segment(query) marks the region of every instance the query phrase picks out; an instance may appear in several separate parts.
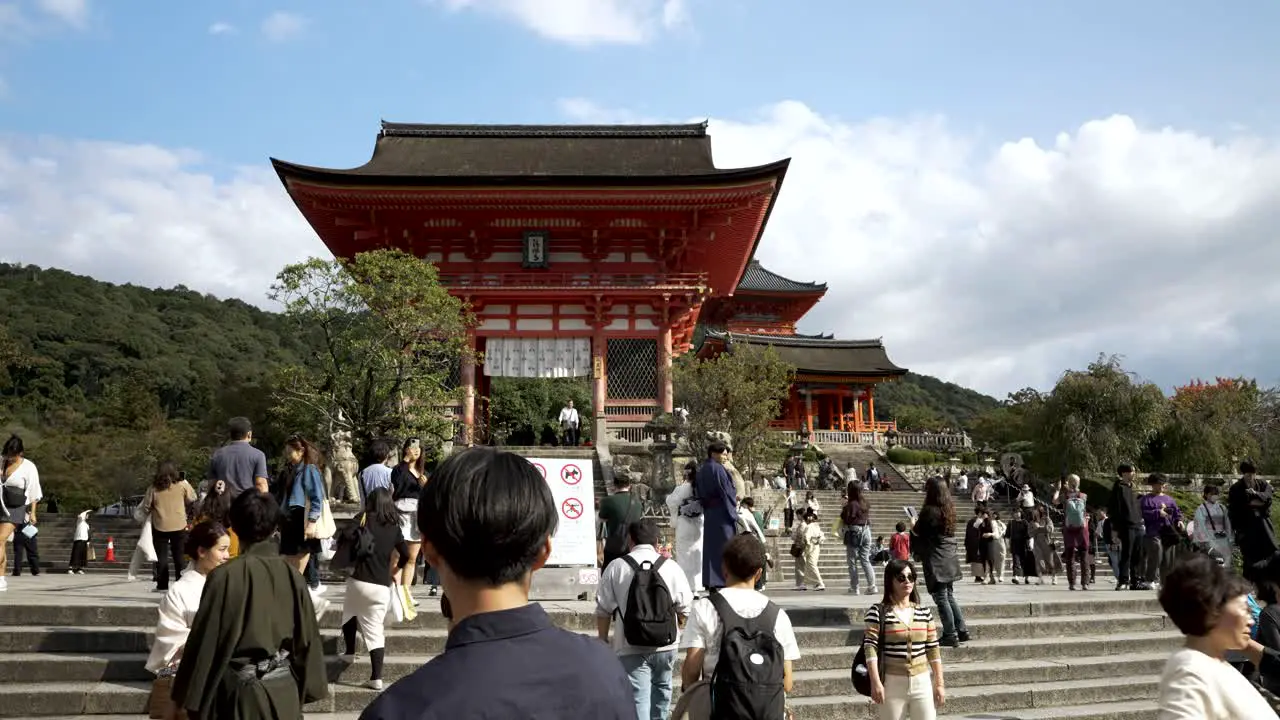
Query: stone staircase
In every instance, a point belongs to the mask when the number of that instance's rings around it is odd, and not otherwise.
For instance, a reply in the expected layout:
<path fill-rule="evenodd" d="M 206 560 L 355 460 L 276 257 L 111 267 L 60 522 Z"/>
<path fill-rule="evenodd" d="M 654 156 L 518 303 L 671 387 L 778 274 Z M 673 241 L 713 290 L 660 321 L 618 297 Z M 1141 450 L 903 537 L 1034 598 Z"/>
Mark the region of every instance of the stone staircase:
<path fill-rule="evenodd" d="M 1182 640 L 1160 611 L 1152 593 L 1068 594 L 1064 589 L 964 586 L 957 590 L 974 640 L 957 649 L 944 649 L 948 700 L 942 718 L 998 718 L 1002 720 L 1149 720 L 1155 717 L 1153 700 L 1160 667 Z M 150 678 L 143 667 L 155 620 L 157 596 L 146 592 L 142 584 L 122 585 L 94 577 L 46 576 L 12 583 L 0 611 L 0 718 L 79 718 L 100 720 L 144 718 Z M 790 614 L 803 656 L 796 666 L 795 689 L 788 701 L 798 720 L 868 720 L 876 715 L 869 701 L 852 693 L 848 670 L 862 634 L 861 617 L 871 598 L 849 602 L 831 595 L 770 592 Z M 307 717 L 316 720 L 354 720 L 375 693 L 355 686 L 367 678 L 367 656 L 359 655 L 353 665 L 337 657 L 339 609 L 326 612 L 322 622 L 328 657 L 331 697 L 308 708 Z M 434 600 L 423 597 L 419 616 L 412 624 L 391 628 L 388 635 L 386 677 L 390 681 L 410 673 L 443 649 L 447 629 Z M 559 626 L 593 635 L 595 622 L 589 603 L 544 603 Z M 338 605 L 342 588 L 330 587 L 328 596 Z"/>
<path fill-rule="evenodd" d="M 885 459 L 873 448 L 865 446 L 849 445 L 823 445 L 819 447 L 823 453 L 830 457 L 843 474 L 848 463 L 852 462 L 859 475 L 863 474 L 871 463 L 875 464 L 880 473 L 882 478 L 887 478 L 895 490 L 911 490 L 915 489 L 898 470 Z M 816 464 L 812 470 L 816 480 Z"/>
<path fill-rule="evenodd" d="M 841 538 L 832 533 L 842 507 L 840 491 L 813 491 L 820 508 L 819 515 L 826 537 L 819 560 L 819 571 L 829 591 L 843 592 L 849 585 L 849 572 Z M 904 507 L 920 508 L 924 493 L 912 491 L 867 492 L 871 505 L 872 538 L 884 536 L 886 548 L 898 522 L 907 520 Z M 790 586 L 795 580 L 795 562 L 788 552 L 790 545 L 789 537 L 770 538 L 772 551 L 781 571 L 770 573 L 769 583 L 785 582 Z M 963 563 L 963 526 L 972 516 L 972 503 L 957 501 L 957 535 L 965 576 L 969 574 L 968 566 Z M 988 504 L 989 509 L 999 512 L 1001 518 L 1007 522 L 1013 509 L 1003 499 Z M 1109 567 L 1103 558 L 1096 567 L 1101 587 L 1110 588 L 1103 578 L 1111 575 Z M 1008 585 L 1012 575 L 1012 559 L 1005 557 L 1005 580 Z M 877 587 L 882 587 L 883 566 L 876 565 Z M 1066 580 L 1064 574 L 1058 582 L 1065 586 Z M 798 499 L 803 500 L 804 492 L 797 492 Z M 777 510 L 774 516 L 781 516 L 781 510 Z M 865 579 L 859 584 L 865 589 Z"/>

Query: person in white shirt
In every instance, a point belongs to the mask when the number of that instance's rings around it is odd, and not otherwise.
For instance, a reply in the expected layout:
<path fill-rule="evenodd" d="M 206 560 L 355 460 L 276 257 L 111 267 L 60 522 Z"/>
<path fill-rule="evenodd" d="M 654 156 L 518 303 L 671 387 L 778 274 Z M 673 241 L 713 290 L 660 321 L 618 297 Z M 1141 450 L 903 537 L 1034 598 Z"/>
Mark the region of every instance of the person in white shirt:
<path fill-rule="evenodd" d="M 76 521 L 73 531 L 73 541 L 68 570 L 68 574 L 83 574 L 88 561 L 88 543 L 90 535 L 90 527 L 87 519 L 92 510 L 84 510 L 76 516 Z"/>
<path fill-rule="evenodd" d="M 665 502 L 674 521 L 675 535 L 675 559 L 693 588 L 702 588 L 703 540 L 703 509 L 701 503 L 694 494 L 694 485 L 697 469 L 697 461 L 689 461 L 684 468 L 685 481 L 667 495 Z"/>
<path fill-rule="evenodd" d="M 727 544 L 723 556 L 723 570 L 727 584 L 719 593 L 733 611 L 746 620 L 759 617 L 770 602 L 767 596 L 753 589 L 764 570 L 766 559 L 766 548 L 752 535 L 738 535 Z M 682 668 L 682 690 L 687 693 L 702 679 L 710 680 L 714 674 L 718 660 L 723 633 L 721 619 L 710 599 L 700 599 L 695 602 L 680 645 L 686 652 Z M 793 690 L 793 665 L 801 656 L 791 621 L 785 611 L 779 610 L 771 633 L 783 650 L 784 666 L 783 686 L 786 692 Z"/>
<path fill-rule="evenodd" d="M 13 434 L 4 444 L 0 454 L 0 545 L 0 591 L 7 590 L 7 572 L 8 568 L 7 545 L 11 538 L 14 544 L 16 559 L 15 566 L 20 566 L 22 559 L 22 551 L 26 550 L 32 560 L 33 574 L 38 574 L 35 560 L 36 506 L 43 497 L 38 470 L 32 461 L 25 459 L 25 447 L 21 438 Z"/>
<path fill-rule="evenodd" d="M 612 562 L 606 567 L 599 581 L 596 608 L 597 632 L 601 641 L 610 643 L 610 629 L 615 616 L 619 621 L 611 643 L 630 679 L 634 693 L 638 720 L 663 720 L 667 719 L 672 693 L 672 676 L 679 633 L 677 629 L 669 644 L 655 647 L 631 645 L 624 629 L 630 595 L 637 570 L 654 570 L 667 589 L 676 615 L 675 626 L 684 624 L 694 600 L 693 593 L 688 580 L 678 564 L 666 561 L 656 550 L 660 532 L 655 520 L 647 518 L 631 523 L 628 527 L 630 549 L 627 555 Z"/>
<path fill-rule="evenodd" d="M 568 400 L 566 404 L 562 409 L 559 416 L 558 421 L 562 429 L 563 437 L 563 443 L 567 446 L 578 446 L 580 441 L 580 421 L 578 412 L 575 408 L 572 400 Z"/>
<path fill-rule="evenodd" d="M 1206 554 L 1194 553 L 1177 563 L 1160 586 L 1159 602 L 1170 619 L 1186 637 L 1185 646 L 1173 654 L 1166 663 L 1159 683 L 1158 720 L 1276 720 L 1277 714 L 1248 679 L 1224 660 L 1228 652 L 1250 650 L 1253 619 L 1246 600 L 1251 588 L 1248 582 L 1227 570 Z"/>
<path fill-rule="evenodd" d="M 175 674 L 195 616 L 199 608 L 207 574 L 228 560 L 230 555 L 230 540 L 227 530 L 217 522 L 203 521 L 192 528 L 186 540 L 184 552 L 191 560 L 186 571 L 169 588 L 159 606 L 159 618 L 146 669 L 159 677 L 168 677 Z"/>

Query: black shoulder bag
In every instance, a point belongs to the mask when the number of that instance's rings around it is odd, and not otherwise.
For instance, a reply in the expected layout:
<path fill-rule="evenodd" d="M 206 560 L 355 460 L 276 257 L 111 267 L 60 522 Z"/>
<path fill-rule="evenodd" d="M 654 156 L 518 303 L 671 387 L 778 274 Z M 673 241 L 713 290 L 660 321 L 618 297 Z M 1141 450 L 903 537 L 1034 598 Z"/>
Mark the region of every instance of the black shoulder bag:
<path fill-rule="evenodd" d="M 870 698 L 872 685 L 867 664 L 865 643 L 860 646 L 854 658 L 851 670 L 851 681 L 856 692 Z M 884 676 L 885 659 L 883 654 L 886 625 L 885 605 L 878 605 L 879 631 L 876 643 L 877 655 L 878 674 L 883 682 Z"/>

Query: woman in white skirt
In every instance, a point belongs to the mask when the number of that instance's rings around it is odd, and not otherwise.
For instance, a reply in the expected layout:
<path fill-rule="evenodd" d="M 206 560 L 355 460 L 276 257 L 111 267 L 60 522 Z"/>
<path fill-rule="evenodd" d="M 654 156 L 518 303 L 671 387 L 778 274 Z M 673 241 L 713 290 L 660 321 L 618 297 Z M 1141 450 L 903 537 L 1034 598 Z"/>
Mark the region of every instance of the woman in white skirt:
<path fill-rule="evenodd" d="M 408 558 L 398 582 L 407 587 L 412 586 L 416 569 L 421 540 L 417 524 L 418 500 L 422 485 L 426 482 L 425 459 L 419 438 L 408 438 L 402 447 L 399 463 L 393 468 L 391 478 L 392 496 L 400 516 L 401 533 L 408 546 Z"/>
<path fill-rule="evenodd" d="M 694 493 L 694 482 L 698 463 L 691 461 L 684 467 L 684 477 L 685 481 L 668 494 L 665 501 L 675 526 L 675 559 L 697 593 L 702 591 L 703 543 L 703 528 L 704 522 L 702 505 Z"/>
<path fill-rule="evenodd" d="M 354 559 L 351 573 L 346 583 L 343 607 L 343 624 L 344 654 L 349 658 L 355 655 L 357 629 L 364 640 L 371 662 L 371 678 L 364 686 L 377 691 L 383 688 L 382 674 L 385 655 L 384 626 L 395 578 L 406 567 L 409 551 L 400 529 L 400 514 L 389 490 L 380 488 L 368 494 L 363 514 L 355 519 L 373 538 L 371 552 Z"/>

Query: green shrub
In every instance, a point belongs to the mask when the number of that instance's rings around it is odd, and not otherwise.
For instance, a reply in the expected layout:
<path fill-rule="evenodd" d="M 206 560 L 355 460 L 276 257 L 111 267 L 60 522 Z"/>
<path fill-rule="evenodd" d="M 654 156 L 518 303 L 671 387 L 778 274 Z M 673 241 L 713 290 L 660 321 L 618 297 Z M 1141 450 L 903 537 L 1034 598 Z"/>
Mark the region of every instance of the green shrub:
<path fill-rule="evenodd" d="M 935 455 L 929 451 L 914 450 L 898 446 L 888 449 L 887 456 L 889 461 L 895 464 L 908 465 L 931 465 L 937 462 Z"/>
<path fill-rule="evenodd" d="M 1088 478 L 1081 478 L 1081 491 L 1087 495 L 1089 505 L 1096 508 L 1104 508 L 1109 507 L 1114 481 L 1110 479 Z"/>

